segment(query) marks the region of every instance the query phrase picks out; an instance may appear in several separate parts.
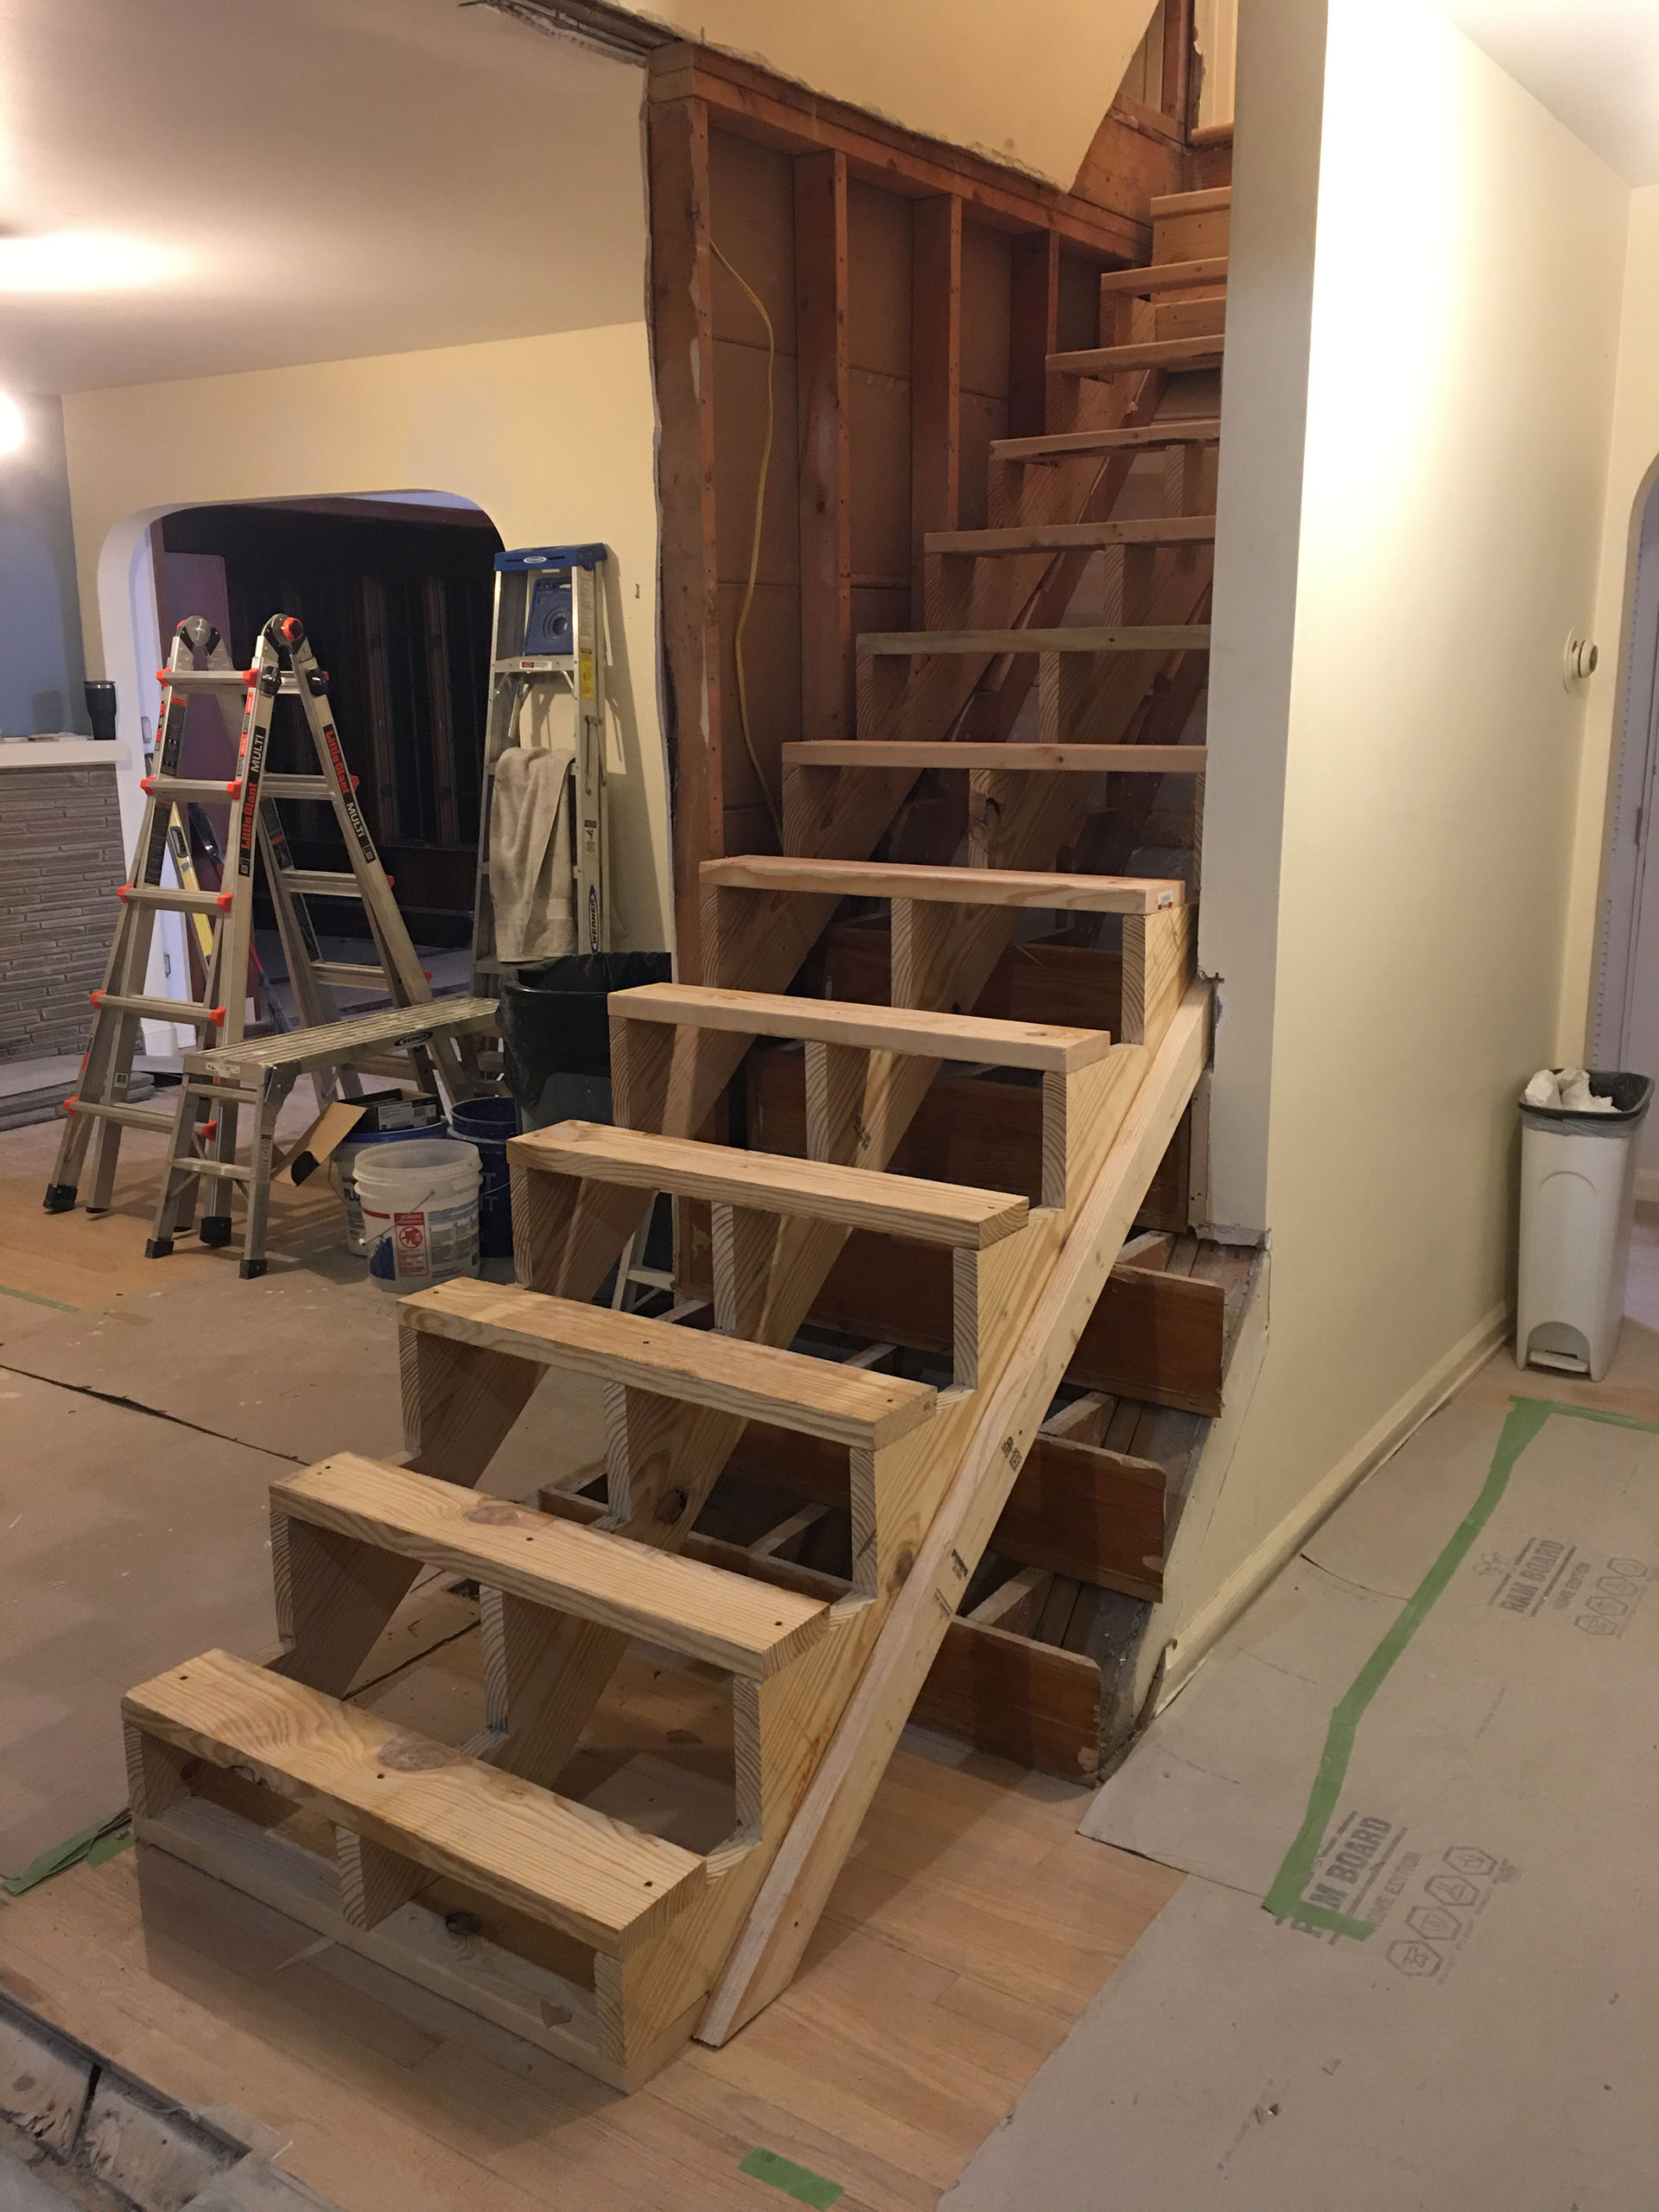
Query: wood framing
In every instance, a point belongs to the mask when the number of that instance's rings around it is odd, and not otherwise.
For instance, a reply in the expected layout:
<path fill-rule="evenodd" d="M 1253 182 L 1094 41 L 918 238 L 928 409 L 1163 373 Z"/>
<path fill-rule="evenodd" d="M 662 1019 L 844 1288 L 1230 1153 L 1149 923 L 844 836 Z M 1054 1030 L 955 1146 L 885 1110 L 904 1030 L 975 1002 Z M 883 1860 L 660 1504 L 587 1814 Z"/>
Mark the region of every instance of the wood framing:
<path fill-rule="evenodd" d="M 493 1992 L 478 2008 L 626 2088 L 696 2035 L 718 2044 L 789 1981 L 906 1716 L 931 1712 L 1076 1772 L 1094 1771 L 1103 1731 L 1102 1606 L 1159 1599 L 1181 1455 L 1219 1401 L 1235 1276 L 1198 1268 L 1196 1238 L 1130 1233 L 1148 1206 L 1181 1220 L 1182 1133 L 1209 1055 L 1210 990 L 1194 971 L 1198 777 L 1184 754 L 1204 677 L 1211 554 L 1203 530 L 1110 528 L 1214 515 L 1212 442 L 1191 435 L 977 463 L 1011 419 L 1040 435 L 1150 430 L 1169 396 L 1189 420 L 1216 420 L 1219 310 L 1199 346 L 1098 362 L 1100 226 L 965 158 L 906 171 L 881 131 L 853 146 L 846 117 L 693 55 L 656 70 L 664 161 L 683 190 L 680 267 L 719 296 L 681 323 L 683 375 L 714 365 L 714 495 L 683 473 L 676 493 L 700 534 L 664 635 L 698 701 L 727 697 L 733 606 L 764 591 L 766 617 L 745 658 L 753 745 L 709 751 L 694 834 L 729 838 L 761 811 L 753 786 L 792 745 L 783 850 L 690 851 L 702 897 L 695 974 L 612 998 L 613 1127 L 566 1122 L 514 1143 L 516 1285 L 454 1280 L 404 1300 L 399 1331 L 410 1464 L 334 1460 L 276 1485 L 272 1544 L 284 1652 L 265 1669 L 208 1654 L 133 1694 L 128 1710 L 141 1838 L 294 1907 L 312 1925 L 454 1995 L 433 1955 L 440 1912 L 489 1907 Z M 584 1800 L 596 1715 L 632 1641 L 721 1677 L 732 1745 L 729 1789 L 674 1808 L 673 1844 Z M 440 1564 L 478 1587 L 483 1691 L 475 1732 L 461 1746 L 393 1730 L 346 1694 L 419 1564 Z M 957 511 L 924 562 L 925 626 L 896 631 L 914 604 L 915 206 L 942 201 L 945 292 L 960 248 Z M 539 1375 L 553 1367 L 603 1386 L 606 1463 L 535 1510 L 474 1494 Z M 665 1316 L 611 1309 L 595 1296 L 659 1190 L 681 1209 L 677 1301 Z M 791 1141 L 720 1142 L 766 1089 L 741 1067 L 757 1044 L 797 1082 Z M 841 734 L 804 732 L 793 704 L 833 723 L 851 636 L 893 679 Z M 734 429 L 769 401 L 793 434 L 775 484 Z M 1157 240 L 1196 219 L 1195 258 L 1225 250 L 1224 207 L 1150 207 Z M 696 203 L 702 189 L 750 193 L 766 220 L 744 238 Z M 926 750 L 963 745 L 967 806 L 937 803 L 949 764 Z M 744 508 L 763 518 L 753 568 L 737 567 Z"/>
<path fill-rule="evenodd" d="M 846 156 L 837 149 L 796 156 L 793 165 L 800 467 L 799 475 L 802 728 L 828 738 L 850 734 L 853 711 L 850 424 L 848 303 L 849 288 Z"/>
<path fill-rule="evenodd" d="M 702 102 L 686 99 L 652 103 L 648 114 L 648 153 L 652 233 L 652 346 L 659 418 L 658 482 L 663 516 L 662 613 L 668 690 L 671 787 L 675 823 L 674 901 L 677 956 L 683 975 L 699 973 L 700 861 L 722 849 L 722 719 L 715 511 L 714 366 L 708 113 Z"/>
<path fill-rule="evenodd" d="M 786 84 L 744 61 L 689 45 L 664 44 L 649 54 L 647 80 L 653 352 L 660 423 L 664 652 L 672 788 L 676 952 L 683 980 L 707 979 L 695 884 L 702 861 L 772 842 L 756 774 L 776 792 L 778 742 L 851 737 L 854 728 L 853 635 L 926 617 L 925 534 L 983 521 L 982 458 L 989 442 L 1042 427 L 1048 355 L 1057 344 L 1064 299 L 1079 299 L 1104 270 L 1147 257 L 1153 200 L 1186 182 L 1182 147 L 1139 114 L 1107 116 L 1077 189 L 1069 193 Z M 756 766 L 741 739 L 733 639 L 752 547 L 760 439 L 764 337 L 752 306 L 714 257 L 715 245 L 772 314 L 775 429 L 770 494 L 760 512 L 759 590 L 745 635 L 744 676 Z"/>

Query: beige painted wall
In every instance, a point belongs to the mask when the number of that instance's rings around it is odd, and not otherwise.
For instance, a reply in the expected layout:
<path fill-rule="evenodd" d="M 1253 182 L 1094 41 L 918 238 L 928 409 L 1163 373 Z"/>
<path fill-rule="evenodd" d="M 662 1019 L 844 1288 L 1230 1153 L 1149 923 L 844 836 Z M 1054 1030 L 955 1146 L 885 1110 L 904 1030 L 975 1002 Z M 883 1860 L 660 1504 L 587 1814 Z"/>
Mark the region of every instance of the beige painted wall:
<path fill-rule="evenodd" d="M 1154 13 L 1154 0 L 1043 0 L 1042 7 L 1019 11 L 974 0 L 821 0 L 817 5 L 783 5 L 779 0 L 644 0 L 632 12 L 910 129 L 1028 169 L 1056 184 L 1070 187 Z"/>
<path fill-rule="evenodd" d="M 488 512 L 507 545 L 603 540 L 612 549 L 613 856 L 619 946 L 666 946 L 671 918 L 667 792 L 656 690 L 658 523 L 654 476 L 654 418 L 647 334 L 643 321 L 544 336 L 69 395 L 65 403 L 66 435 L 89 667 L 103 669 L 111 640 L 128 622 L 134 536 L 158 512 L 210 502 L 422 489 L 462 494 Z"/>
<path fill-rule="evenodd" d="M 1236 872 L 1257 826 L 1254 785 L 1283 776 L 1285 799 L 1273 955 L 1270 1052 L 1230 1071 L 1224 1022 L 1215 1090 L 1215 1123 L 1268 1121 L 1264 1208 L 1274 1253 L 1269 1348 L 1259 1389 L 1205 1548 L 1208 1586 L 1285 1555 L 1314 1513 L 1501 1328 L 1510 1287 L 1516 1089 L 1553 1046 L 1583 702 L 1563 690 L 1561 644 L 1590 605 L 1599 556 L 1629 194 L 1608 169 L 1422 0 L 1331 0 L 1287 719 L 1260 711 L 1286 680 L 1270 654 L 1217 653 L 1205 842 Z M 1237 636 L 1254 589 L 1281 589 L 1288 554 L 1272 510 L 1230 546 L 1224 475 L 1217 637 Z M 1238 122 L 1241 200 L 1254 132 L 1316 130 L 1318 118 L 1265 98 L 1249 52 L 1264 19 L 1307 22 L 1309 0 L 1262 0 L 1244 19 Z M 1265 896 L 1205 923 L 1205 962 L 1225 976 L 1224 999 L 1260 968 Z M 1249 409 L 1233 410 L 1243 328 L 1265 350 L 1276 342 L 1267 318 L 1230 325 L 1230 394 L 1223 452 L 1252 437 Z M 1218 1218 L 1249 1220 L 1249 1166 L 1213 1193 Z M 1233 316 L 1250 279 L 1235 259 Z M 1255 362 L 1255 386 L 1270 416 L 1270 382 Z M 1282 372 L 1296 376 L 1292 322 Z"/>
<path fill-rule="evenodd" d="M 1600 645 L 1600 666 L 1589 685 L 1579 787 L 1571 895 L 1565 936 L 1557 1054 L 1560 1060 L 1578 1062 L 1589 1048 L 1599 938 L 1603 861 L 1607 832 L 1609 797 L 1623 709 L 1622 687 L 1630 643 L 1628 630 L 1635 550 L 1643 499 L 1659 464 L 1659 186 L 1649 186 L 1632 194 L 1605 510 L 1593 620 L 1584 626 Z"/>

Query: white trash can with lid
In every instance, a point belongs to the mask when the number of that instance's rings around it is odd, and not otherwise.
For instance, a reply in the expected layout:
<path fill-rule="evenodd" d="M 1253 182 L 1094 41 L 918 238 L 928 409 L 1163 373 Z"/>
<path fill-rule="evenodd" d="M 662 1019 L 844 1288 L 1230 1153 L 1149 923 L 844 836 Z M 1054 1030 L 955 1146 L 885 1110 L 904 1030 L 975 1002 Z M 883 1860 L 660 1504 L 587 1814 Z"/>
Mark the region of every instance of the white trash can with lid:
<path fill-rule="evenodd" d="M 1521 1101 L 1522 1130 L 1516 1355 L 1516 1364 L 1602 1379 L 1611 1363 L 1620 1336 L 1633 1212 L 1638 1136 L 1654 1090 L 1653 1079 L 1635 1074 L 1589 1071 L 1590 1091 L 1611 1102 L 1607 1110 L 1586 1110 Z"/>

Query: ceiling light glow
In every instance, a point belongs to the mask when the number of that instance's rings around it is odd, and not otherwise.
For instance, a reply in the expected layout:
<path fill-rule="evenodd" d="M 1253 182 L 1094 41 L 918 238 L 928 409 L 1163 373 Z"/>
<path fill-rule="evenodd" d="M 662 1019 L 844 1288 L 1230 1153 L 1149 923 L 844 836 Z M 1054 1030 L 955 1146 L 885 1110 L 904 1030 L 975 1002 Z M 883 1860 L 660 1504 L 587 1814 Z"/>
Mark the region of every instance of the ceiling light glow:
<path fill-rule="evenodd" d="M 0 455 L 9 454 L 16 451 L 27 442 L 27 423 L 22 410 L 16 400 L 9 394 L 0 391 Z"/>
<path fill-rule="evenodd" d="M 0 237 L 0 293 L 15 295 L 77 293 L 132 289 L 156 283 L 174 272 L 182 258 L 175 250 L 140 238 L 111 232 L 67 231 L 35 235 Z"/>

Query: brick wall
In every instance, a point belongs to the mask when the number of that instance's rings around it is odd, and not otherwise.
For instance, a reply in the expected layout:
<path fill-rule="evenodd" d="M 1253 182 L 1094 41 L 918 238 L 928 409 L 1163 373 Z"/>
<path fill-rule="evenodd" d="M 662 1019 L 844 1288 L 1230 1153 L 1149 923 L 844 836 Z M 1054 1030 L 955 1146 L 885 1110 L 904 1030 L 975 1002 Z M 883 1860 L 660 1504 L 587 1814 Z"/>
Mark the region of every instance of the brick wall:
<path fill-rule="evenodd" d="M 111 892 L 124 880 L 124 869 L 113 768 L 23 767 L 0 771 L 0 1062 L 78 1052 L 85 1046 L 91 1017 L 87 995 L 100 985 L 118 909 Z"/>

